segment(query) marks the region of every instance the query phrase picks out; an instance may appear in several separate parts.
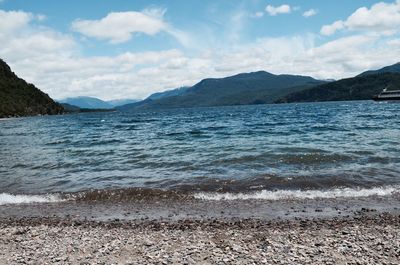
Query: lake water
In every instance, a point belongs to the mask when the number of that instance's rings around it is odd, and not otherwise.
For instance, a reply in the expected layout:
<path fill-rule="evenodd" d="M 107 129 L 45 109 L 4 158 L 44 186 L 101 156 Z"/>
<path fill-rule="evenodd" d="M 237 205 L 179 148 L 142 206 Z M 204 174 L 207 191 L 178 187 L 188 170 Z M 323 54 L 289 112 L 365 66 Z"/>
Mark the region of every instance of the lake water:
<path fill-rule="evenodd" d="M 272 198 L 272 194 L 304 196 L 337 196 L 341 194 L 351 196 L 397 192 L 400 181 L 400 104 L 378 103 L 370 101 L 269 105 L 182 109 L 135 113 L 91 113 L 72 115 L 20 118 L 0 120 L 0 193 L 3 197 L 12 195 L 80 192 L 93 189 L 104 190 L 142 188 L 171 190 L 194 194 L 198 197 L 212 199 L 253 196 L 257 198 Z"/>

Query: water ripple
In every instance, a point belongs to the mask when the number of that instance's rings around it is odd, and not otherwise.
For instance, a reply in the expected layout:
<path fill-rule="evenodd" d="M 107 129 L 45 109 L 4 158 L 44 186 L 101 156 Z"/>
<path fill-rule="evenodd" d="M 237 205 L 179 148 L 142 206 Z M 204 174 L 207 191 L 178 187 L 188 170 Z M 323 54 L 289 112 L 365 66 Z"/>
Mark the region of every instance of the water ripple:
<path fill-rule="evenodd" d="M 173 190 L 243 192 L 257 190 L 292 189 L 368 188 L 383 185 L 400 185 L 400 124 L 399 119 L 400 104 L 382 104 L 367 101 L 363 102 L 351 102 L 242 106 L 211 108 L 199 108 L 136 113 L 90 113 L 71 115 L 0 120 L 0 193 L 24 193 L 71 192 L 93 189 L 126 188 L 137 187 Z"/>

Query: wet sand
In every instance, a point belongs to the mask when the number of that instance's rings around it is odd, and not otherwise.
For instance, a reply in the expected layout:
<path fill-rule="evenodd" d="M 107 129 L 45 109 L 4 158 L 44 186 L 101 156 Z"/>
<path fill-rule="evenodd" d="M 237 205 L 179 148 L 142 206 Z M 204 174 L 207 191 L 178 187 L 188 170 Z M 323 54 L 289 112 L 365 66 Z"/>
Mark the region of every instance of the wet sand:
<path fill-rule="evenodd" d="M 259 200 L 237 201 L 206 201 L 186 199 L 173 200 L 169 199 L 162 199 L 115 202 L 98 201 L 94 202 L 72 201 L 57 203 L 6 205 L 0 206 L 0 264 L 264 264 L 400 264 L 400 223 L 399 198 L 395 196 L 342 199 L 328 199 L 285 201 L 267 201 Z"/>
<path fill-rule="evenodd" d="M 361 214 L 384 213 L 400 214 L 400 194 L 396 193 L 390 196 L 379 196 L 325 199 L 279 200 L 274 201 L 266 200 L 223 200 L 217 201 L 199 200 L 189 196 L 169 196 L 165 197 L 159 196 L 133 196 L 126 199 L 115 197 L 80 199 L 58 203 L 40 203 L 0 205 L 0 218 L 12 218 L 16 219 L 28 217 L 51 217 L 78 220 L 101 221 L 112 221 L 116 219 L 137 222 L 148 220 L 169 221 L 215 219 L 259 219 L 268 221 L 301 218 L 307 219 L 316 218 L 351 217 Z"/>

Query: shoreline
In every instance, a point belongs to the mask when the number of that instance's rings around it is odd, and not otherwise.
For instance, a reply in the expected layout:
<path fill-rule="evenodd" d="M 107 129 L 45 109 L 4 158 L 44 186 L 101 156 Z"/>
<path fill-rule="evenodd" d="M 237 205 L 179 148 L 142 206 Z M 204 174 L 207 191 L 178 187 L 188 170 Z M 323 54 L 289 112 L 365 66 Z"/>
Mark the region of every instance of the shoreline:
<path fill-rule="evenodd" d="M 20 203 L 0 205 L 0 218 L 11 218 L 15 219 L 36 217 L 51 217 L 84 221 L 108 221 L 119 220 L 139 222 L 147 220 L 172 221 L 186 220 L 225 219 L 257 219 L 269 221 L 278 220 L 289 220 L 297 218 L 309 219 L 318 218 L 353 217 L 362 214 L 376 214 L 388 212 L 395 214 L 400 214 L 400 193 L 382 196 L 325 198 L 266 200 L 262 199 L 234 200 L 211 200 L 197 199 L 190 196 L 180 195 L 173 193 L 169 196 L 158 196 L 135 193 L 135 196 L 122 197 L 116 196 L 106 197 L 89 197 L 73 200 L 46 202 Z"/>
<path fill-rule="evenodd" d="M 0 218 L 0 264 L 183 264 L 321 264 L 398 264 L 400 260 L 400 215 L 388 213 L 355 216 L 348 217 L 321 219 L 301 219 L 267 221 L 256 219 L 225 220 L 221 219 L 193 220 L 184 220 L 163 222 L 158 220 L 137 222 L 127 221 L 83 221 L 61 218 L 40 217 L 36 218 L 8 219 Z"/>
<path fill-rule="evenodd" d="M 264 200 L 209 201 L 178 198 L 167 198 L 139 199 L 135 201 L 69 201 L 65 202 L 4 205 L 0 206 L 0 264 L 394 264 L 400 264 L 400 194 L 389 196 L 379 196 L 348 198 L 269 201 Z"/>

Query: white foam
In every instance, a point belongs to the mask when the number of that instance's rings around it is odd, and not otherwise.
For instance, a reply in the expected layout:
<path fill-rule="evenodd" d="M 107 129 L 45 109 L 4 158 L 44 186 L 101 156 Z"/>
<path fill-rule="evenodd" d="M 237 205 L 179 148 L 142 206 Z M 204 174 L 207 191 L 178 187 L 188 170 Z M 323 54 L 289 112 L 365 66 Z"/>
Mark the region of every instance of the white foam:
<path fill-rule="evenodd" d="M 297 200 L 306 199 L 331 198 L 341 198 L 379 196 L 388 196 L 400 192 L 400 186 L 389 186 L 387 187 L 379 187 L 367 189 L 359 189 L 347 188 L 327 190 L 282 190 L 270 191 L 264 190 L 252 193 L 198 193 L 194 195 L 195 198 L 205 200 L 211 200 L 215 201 L 224 200 L 249 200 L 253 199 L 258 200 L 270 200 L 272 201 L 288 199 L 299 199 Z"/>
<path fill-rule="evenodd" d="M 63 200 L 58 196 L 56 195 L 16 195 L 5 193 L 1 193 L 0 196 L 0 205 L 12 204 L 33 203 L 50 203 L 59 202 Z"/>

